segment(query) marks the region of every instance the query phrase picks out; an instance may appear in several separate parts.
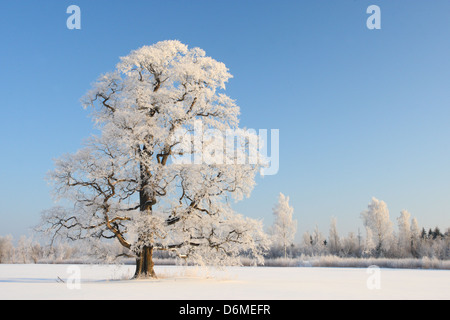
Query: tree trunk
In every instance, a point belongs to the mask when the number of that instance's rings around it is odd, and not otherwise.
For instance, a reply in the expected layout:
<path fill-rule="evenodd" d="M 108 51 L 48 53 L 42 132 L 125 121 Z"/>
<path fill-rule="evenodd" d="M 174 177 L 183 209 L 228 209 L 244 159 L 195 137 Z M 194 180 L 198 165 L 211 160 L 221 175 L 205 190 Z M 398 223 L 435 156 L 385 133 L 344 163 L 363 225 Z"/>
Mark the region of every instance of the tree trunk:
<path fill-rule="evenodd" d="M 140 278 L 157 278 L 154 270 L 153 253 L 153 248 L 150 244 L 142 248 L 141 252 L 137 253 L 136 264 L 136 269 L 134 277 L 135 279 Z M 141 214 L 152 215 L 152 207 L 156 202 L 154 195 L 150 192 L 148 190 L 150 175 L 149 171 L 147 171 L 144 165 L 140 164 L 140 176 L 141 180 L 140 201 L 140 208 Z M 143 152 L 146 152 L 144 147 Z"/>
<path fill-rule="evenodd" d="M 135 279 L 150 278 L 156 278 L 156 274 L 154 270 L 153 253 L 153 248 L 151 247 L 144 247 L 139 255 L 136 259 L 136 269 L 134 277 Z"/>

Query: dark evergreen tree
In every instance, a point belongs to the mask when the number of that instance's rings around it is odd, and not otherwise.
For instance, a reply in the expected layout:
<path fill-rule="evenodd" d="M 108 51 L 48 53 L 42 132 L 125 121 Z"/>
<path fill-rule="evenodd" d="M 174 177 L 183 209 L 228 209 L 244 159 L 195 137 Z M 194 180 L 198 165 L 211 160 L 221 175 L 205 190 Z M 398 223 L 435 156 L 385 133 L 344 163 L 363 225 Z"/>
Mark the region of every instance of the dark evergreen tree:
<path fill-rule="evenodd" d="M 436 227 L 433 232 L 433 240 L 436 240 L 438 238 L 443 238 L 443 235 L 438 227 Z"/>
<path fill-rule="evenodd" d="M 425 228 L 423 228 L 421 234 L 421 239 L 423 239 L 423 240 L 427 239 L 427 234 L 425 230 Z"/>

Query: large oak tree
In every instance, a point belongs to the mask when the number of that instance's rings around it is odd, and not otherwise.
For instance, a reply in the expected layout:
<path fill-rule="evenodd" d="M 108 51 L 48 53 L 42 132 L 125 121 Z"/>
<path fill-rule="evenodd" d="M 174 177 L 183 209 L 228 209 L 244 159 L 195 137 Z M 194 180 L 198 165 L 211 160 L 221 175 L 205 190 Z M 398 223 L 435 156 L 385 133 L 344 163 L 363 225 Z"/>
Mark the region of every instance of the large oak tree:
<path fill-rule="evenodd" d="M 217 265 L 237 263 L 242 251 L 259 259 L 267 244 L 260 222 L 235 213 L 230 204 L 231 200 L 238 200 L 250 195 L 261 162 L 245 161 L 258 145 L 248 142 L 255 137 L 239 128 L 239 107 L 224 93 L 225 85 L 231 76 L 224 64 L 206 56 L 204 51 L 198 48 L 191 49 L 178 41 L 163 41 L 134 51 L 122 58 L 114 71 L 101 76 L 82 100 L 85 107 L 92 109 L 92 117 L 100 134 L 89 139 L 84 148 L 73 154 L 66 155 L 57 160 L 50 177 L 57 195 L 72 204 L 66 208 L 59 206 L 46 211 L 43 215 L 43 226 L 53 237 L 62 236 L 75 240 L 89 238 L 115 239 L 137 259 L 135 277 L 155 277 L 153 256 L 154 250 L 163 250 L 194 262 Z M 195 144 L 195 139 L 200 139 L 202 147 L 218 138 L 194 133 L 198 121 L 206 129 L 224 133 L 232 130 L 239 139 L 230 145 L 241 146 L 231 151 L 224 145 L 207 152 L 189 147 Z M 180 157 L 199 157 L 203 161 L 176 161 Z M 218 152 L 223 152 L 222 161 L 207 161 Z"/>

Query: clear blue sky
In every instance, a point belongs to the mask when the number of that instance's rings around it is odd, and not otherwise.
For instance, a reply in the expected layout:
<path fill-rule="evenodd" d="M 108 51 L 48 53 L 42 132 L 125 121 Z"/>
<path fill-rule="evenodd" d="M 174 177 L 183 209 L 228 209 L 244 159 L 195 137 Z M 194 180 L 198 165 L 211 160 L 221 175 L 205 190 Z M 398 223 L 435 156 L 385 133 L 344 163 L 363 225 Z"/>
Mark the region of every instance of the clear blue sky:
<path fill-rule="evenodd" d="M 450 228 L 450 1 L 376 0 L 242 1 L 180 1 L 113 1 L 109 0 L 25 1 L 2 1 L 0 5 L 0 106 L 0 235 L 11 234 L 17 238 L 38 222 L 41 211 L 53 205 L 44 177 L 53 165 L 52 160 L 67 152 L 74 152 L 92 132 L 92 122 L 78 101 L 100 74 L 112 70 L 121 57 L 142 46 L 169 39 L 177 39 L 189 45 L 203 48 L 209 56 L 225 63 L 234 77 L 229 84 L 227 92 L 241 107 L 243 126 L 256 129 L 280 129 L 280 173 L 260 180 L 251 198 L 235 206 L 248 216 L 264 218 L 266 226 L 272 223 L 272 208 L 280 191 L 290 196 L 299 224 L 299 234 L 317 226 L 327 234 L 330 217 L 336 216 L 341 234 L 361 228 L 360 213 L 374 196 L 387 202 L 394 222 L 401 209 L 408 209 L 424 227 Z M 82 30 L 68 30 L 66 9 L 72 3 L 81 7 Z M 380 5 L 382 30 L 368 30 L 366 8 L 372 4 Z"/>

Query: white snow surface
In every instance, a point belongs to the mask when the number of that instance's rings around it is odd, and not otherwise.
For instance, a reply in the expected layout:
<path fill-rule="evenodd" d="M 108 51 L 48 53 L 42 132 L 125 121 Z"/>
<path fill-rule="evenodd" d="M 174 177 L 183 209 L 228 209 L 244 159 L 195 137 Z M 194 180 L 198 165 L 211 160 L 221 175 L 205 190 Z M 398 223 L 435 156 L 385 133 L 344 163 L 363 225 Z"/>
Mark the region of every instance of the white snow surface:
<path fill-rule="evenodd" d="M 5 300 L 42 300 L 57 299 L 61 300 L 82 299 L 135 299 L 158 300 L 291 300 L 330 299 L 334 300 L 385 299 L 396 300 L 400 299 L 441 300 L 450 300 L 450 271 L 434 270 L 380 269 L 380 289 L 368 289 L 367 282 L 371 274 L 367 273 L 367 269 L 345 268 L 282 268 L 260 267 L 232 267 L 222 270 L 175 266 L 157 266 L 155 270 L 160 278 L 152 280 L 130 280 L 134 271 L 134 265 L 77 265 L 81 279 L 79 289 L 68 288 L 73 275 L 71 265 L 15 265 L 0 265 L 0 299 Z"/>

